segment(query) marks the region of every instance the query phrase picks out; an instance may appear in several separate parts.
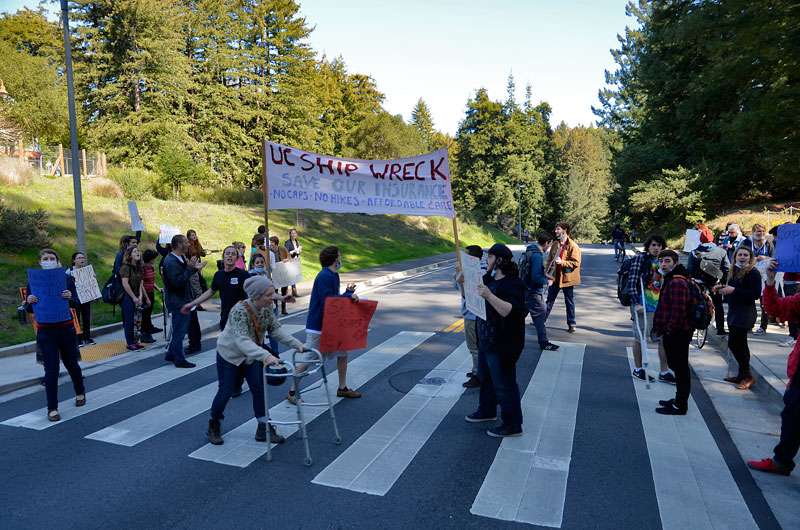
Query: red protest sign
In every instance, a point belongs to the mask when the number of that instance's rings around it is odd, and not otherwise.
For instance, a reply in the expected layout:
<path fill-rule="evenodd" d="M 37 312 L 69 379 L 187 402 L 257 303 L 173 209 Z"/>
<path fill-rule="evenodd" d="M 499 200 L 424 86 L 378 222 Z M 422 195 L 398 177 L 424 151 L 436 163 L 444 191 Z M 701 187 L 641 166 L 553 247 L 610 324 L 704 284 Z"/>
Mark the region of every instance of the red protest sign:
<path fill-rule="evenodd" d="M 354 301 L 347 297 L 328 297 L 325 301 L 320 347 L 320 351 L 336 351 L 340 350 L 347 351 L 365 348 L 367 343 L 367 334 L 370 321 L 377 307 L 377 301 L 367 300 Z"/>

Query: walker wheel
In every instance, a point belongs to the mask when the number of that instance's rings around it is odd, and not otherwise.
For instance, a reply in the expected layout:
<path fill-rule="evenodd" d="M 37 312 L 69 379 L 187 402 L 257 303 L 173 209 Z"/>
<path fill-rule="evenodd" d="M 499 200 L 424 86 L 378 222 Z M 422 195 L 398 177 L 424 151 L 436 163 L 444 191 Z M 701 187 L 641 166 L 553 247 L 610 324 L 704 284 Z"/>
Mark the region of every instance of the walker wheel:
<path fill-rule="evenodd" d="M 273 460 L 273 455 L 269 454 L 267 456 L 267 461 L 270 462 Z"/>
<path fill-rule="evenodd" d="M 309 467 L 313 464 L 313 460 L 309 457 L 306 457 L 304 460 L 304 464 L 308 467 Z"/>
<path fill-rule="evenodd" d="M 334 439 L 334 443 L 338 445 L 339 443 L 340 445 L 342 441 L 341 437 L 337 436 Z"/>

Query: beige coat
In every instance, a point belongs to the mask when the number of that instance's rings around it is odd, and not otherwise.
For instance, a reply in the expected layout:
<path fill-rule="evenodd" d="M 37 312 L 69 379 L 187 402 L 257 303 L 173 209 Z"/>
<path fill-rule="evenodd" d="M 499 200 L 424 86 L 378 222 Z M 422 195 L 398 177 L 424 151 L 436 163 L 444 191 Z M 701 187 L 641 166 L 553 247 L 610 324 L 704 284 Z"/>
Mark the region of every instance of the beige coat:
<path fill-rule="evenodd" d="M 555 279 L 554 283 L 562 287 L 569 287 L 581 284 L 580 275 L 581 253 L 579 247 L 571 238 L 567 237 L 562 258 L 560 273 L 554 272 Z M 545 270 L 549 270 L 550 265 L 560 251 L 561 244 L 557 242 L 552 244 L 549 253 Z"/>

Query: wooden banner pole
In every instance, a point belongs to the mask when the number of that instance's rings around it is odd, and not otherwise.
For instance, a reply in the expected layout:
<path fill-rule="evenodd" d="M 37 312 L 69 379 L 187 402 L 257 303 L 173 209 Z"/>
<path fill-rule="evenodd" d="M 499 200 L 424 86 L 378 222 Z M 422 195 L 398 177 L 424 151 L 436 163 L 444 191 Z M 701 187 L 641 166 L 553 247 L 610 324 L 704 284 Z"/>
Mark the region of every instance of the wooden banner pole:
<path fill-rule="evenodd" d="M 269 236 L 268 202 L 268 192 L 267 169 L 266 146 L 263 140 L 260 147 L 262 160 L 262 183 L 264 207 L 265 232 L 268 238 Z"/>
<path fill-rule="evenodd" d="M 457 219 L 455 216 L 452 220 L 454 233 L 458 264 L 460 269 L 463 270 L 460 247 L 457 224 Z"/>

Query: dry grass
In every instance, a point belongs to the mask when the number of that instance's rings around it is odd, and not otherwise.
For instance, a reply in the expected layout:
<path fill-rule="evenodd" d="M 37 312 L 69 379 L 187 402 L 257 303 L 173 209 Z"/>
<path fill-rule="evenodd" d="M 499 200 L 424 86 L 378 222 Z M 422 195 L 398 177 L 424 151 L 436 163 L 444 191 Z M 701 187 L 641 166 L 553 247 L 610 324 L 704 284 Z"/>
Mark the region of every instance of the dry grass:
<path fill-rule="evenodd" d="M 120 199 L 124 196 L 123 191 L 117 183 L 111 180 L 103 178 L 98 178 L 89 180 L 88 190 L 90 194 L 103 197 Z"/>
<path fill-rule="evenodd" d="M 0 183 L 7 186 L 14 186 L 29 185 L 37 173 L 26 163 L 17 158 L 5 157 L 0 157 Z"/>

